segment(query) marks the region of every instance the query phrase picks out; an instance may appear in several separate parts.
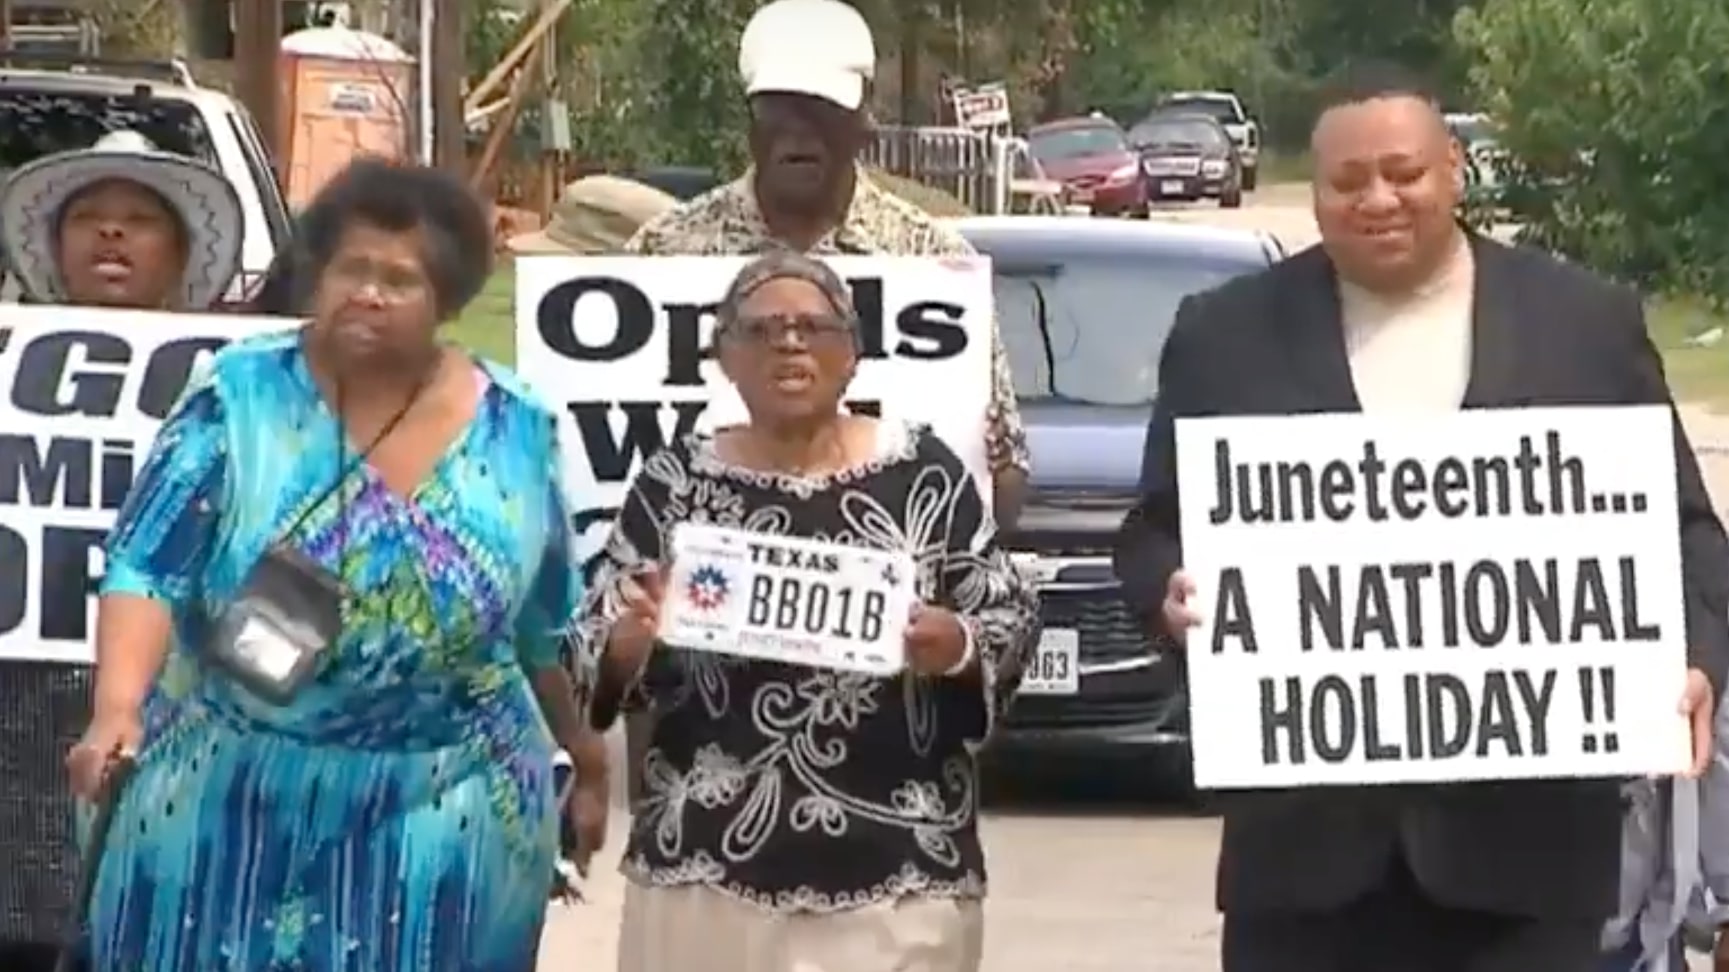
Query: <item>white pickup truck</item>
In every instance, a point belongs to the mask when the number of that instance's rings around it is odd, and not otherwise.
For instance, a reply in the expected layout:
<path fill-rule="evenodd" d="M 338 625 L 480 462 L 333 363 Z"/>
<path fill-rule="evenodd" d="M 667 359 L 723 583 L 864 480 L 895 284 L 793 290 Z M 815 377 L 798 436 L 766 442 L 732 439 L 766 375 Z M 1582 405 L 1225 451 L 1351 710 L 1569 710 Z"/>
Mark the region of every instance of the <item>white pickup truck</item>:
<path fill-rule="evenodd" d="M 1175 113 L 1208 115 L 1218 121 L 1236 145 L 1242 168 L 1241 188 L 1246 191 L 1252 191 L 1257 187 L 1259 150 L 1261 146 L 1261 133 L 1257 121 L 1248 114 L 1239 98 L 1233 92 L 1218 90 L 1172 92 L 1161 99 L 1155 111 L 1159 113 Z"/>
<path fill-rule="evenodd" d="M 102 135 L 122 127 L 137 130 L 164 150 L 210 162 L 236 187 L 245 217 L 242 267 L 223 302 L 241 302 L 267 271 L 277 250 L 286 244 L 292 225 L 262 134 L 248 112 L 233 98 L 218 90 L 198 85 L 183 62 L 122 60 L 83 56 L 0 52 L 0 177 L 50 152 L 86 147 Z M 18 299 L 14 282 L 0 282 L 0 302 Z"/>

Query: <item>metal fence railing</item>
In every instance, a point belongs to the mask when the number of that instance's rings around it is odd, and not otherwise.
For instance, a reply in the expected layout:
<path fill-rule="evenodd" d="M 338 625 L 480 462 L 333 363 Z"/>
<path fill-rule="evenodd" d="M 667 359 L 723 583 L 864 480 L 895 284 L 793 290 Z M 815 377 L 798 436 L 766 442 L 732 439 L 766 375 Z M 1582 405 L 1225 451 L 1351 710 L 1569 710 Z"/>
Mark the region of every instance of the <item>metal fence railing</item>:
<path fill-rule="evenodd" d="M 998 176 L 992 137 L 962 128 L 879 126 L 872 144 L 866 147 L 863 161 L 867 164 L 947 192 L 976 212 L 993 212 Z"/>
<path fill-rule="evenodd" d="M 1062 186 L 1045 178 L 1030 155 L 1025 140 L 1009 135 L 952 127 L 879 126 L 872 143 L 865 148 L 863 161 L 869 165 L 941 190 L 953 196 L 975 213 L 1062 212 Z"/>

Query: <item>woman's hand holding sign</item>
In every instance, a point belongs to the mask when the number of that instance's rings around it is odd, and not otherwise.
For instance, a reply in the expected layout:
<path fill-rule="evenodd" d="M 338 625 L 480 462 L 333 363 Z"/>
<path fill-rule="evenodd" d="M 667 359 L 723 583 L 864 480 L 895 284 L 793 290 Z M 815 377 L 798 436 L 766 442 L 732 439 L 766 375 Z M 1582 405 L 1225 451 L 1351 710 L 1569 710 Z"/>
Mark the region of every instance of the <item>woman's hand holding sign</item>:
<path fill-rule="evenodd" d="M 950 673 L 965 662 L 967 645 L 966 632 L 960 618 L 948 609 L 931 605 L 916 605 L 912 611 L 904 639 L 907 666 L 917 674 L 929 676 L 938 676 Z"/>
<path fill-rule="evenodd" d="M 1689 719 L 1692 742 L 1692 761 L 1685 778 L 1697 779 L 1703 776 L 1711 765 L 1714 753 L 1714 728 L 1715 702 L 1712 689 L 1706 674 L 1698 669 L 1688 669 L 1686 684 L 1679 711 Z"/>
<path fill-rule="evenodd" d="M 627 578 L 621 588 L 626 608 L 614 621 L 608 634 L 605 652 L 606 663 L 628 684 L 643 670 L 654 647 L 660 623 L 661 608 L 665 597 L 667 569 L 663 566 L 657 566 Z"/>
<path fill-rule="evenodd" d="M 1178 645 L 1182 645 L 1188 630 L 1201 622 L 1201 614 L 1189 603 L 1197 591 L 1192 579 L 1185 571 L 1177 570 L 1169 577 L 1161 610 L 1161 617 L 1165 630 Z"/>

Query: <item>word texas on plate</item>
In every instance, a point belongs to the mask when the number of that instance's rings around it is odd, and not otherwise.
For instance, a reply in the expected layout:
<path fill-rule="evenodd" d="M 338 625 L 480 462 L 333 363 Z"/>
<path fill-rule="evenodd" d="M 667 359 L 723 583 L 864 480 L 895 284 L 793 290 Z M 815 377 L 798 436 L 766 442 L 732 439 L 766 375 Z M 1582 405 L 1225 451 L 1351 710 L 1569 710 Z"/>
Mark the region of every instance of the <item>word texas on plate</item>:
<path fill-rule="evenodd" d="M 660 626 L 660 638 L 669 644 L 751 658 L 878 675 L 894 674 L 904 668 L 904 633 L 916 598 L 914 562 L 909 554 L 690 523 L 675 528 L 672 565 Z"/>

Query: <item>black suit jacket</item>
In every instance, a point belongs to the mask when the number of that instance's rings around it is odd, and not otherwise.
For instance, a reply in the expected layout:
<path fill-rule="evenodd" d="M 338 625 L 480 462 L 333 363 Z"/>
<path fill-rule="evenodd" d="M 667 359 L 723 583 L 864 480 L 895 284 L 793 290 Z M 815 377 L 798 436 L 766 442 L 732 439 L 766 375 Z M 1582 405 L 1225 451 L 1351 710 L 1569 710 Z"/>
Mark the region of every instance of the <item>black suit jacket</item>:
<path fill-rule="evenodd" d="M 1226 910 L 1327 910 L 1342 906 L 1384 879 L 1399 851 L 1429 896 L 1443 905 L 1518 915 L 1599 918 L 1614 911 L 1619 868 L 1620 804 L 1614 781 L 1540 781 L 1409 787 L 1322 788 L 1226 795 L 1217 902 Z M 1166 583 L 1181 562 L 1173 419 L 1190 416 L 1295 414 L 1360 410 L 1346 358 L 1335 274 L 1325 253 L 1316 246 L 1258 274 L 1184 301 L 1161 359 L 1159 396 L 1143 457 L 1142 501 L 1122 525 L 1115 562 L 1131 605 L 1157 623 Z M 1540 253 L 1474 237 L 1475 281 L 1472 363 L 1465 408 L 1671 402 L 1659 359 L 1647 336 L 1639 296 Z M 1674 429 L 1691 664 L 1706 671 L 1719 687 L 1729 663 L 1729 552 L 1679 420 Z"/>

